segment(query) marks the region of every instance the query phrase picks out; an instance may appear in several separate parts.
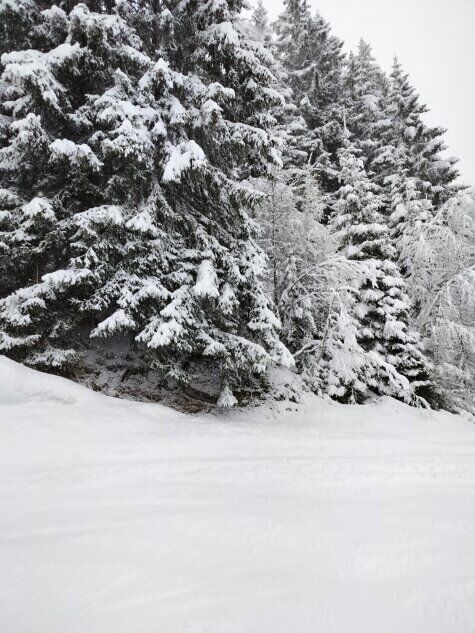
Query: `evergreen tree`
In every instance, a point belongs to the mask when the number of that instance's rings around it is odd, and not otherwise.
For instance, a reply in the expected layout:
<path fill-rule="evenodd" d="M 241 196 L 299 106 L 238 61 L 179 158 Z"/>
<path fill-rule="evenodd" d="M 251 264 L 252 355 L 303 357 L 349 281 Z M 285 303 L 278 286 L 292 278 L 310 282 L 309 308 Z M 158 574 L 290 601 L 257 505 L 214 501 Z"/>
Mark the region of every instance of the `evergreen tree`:
<path fill-rule="evenodd" d="M 358 287 L 358 297 L 354 312 L 360 324 L 357 341 L 368 354 L 373 365 L 365 377 L 365 383 L 378 393 L 410 399 L 412 390 L 427 384 L 427 365 L 418 347 L 417 336 L 408 328 L 410 304 L 404 281 L 394 260 L 395 254 L 384 218 L 384 199 L 378 187 L 371 182 L 365 172 L 363 162 L 355 145 L 349 144 L 340 153 L 341 173 L 341 187 L 337 194 L 334 206 L 334 225 L 337 230 L 348 259 L 367 262 L 368 273 Z"/>
<path fill-rule="evenodd" d="M 387 81 L 383 72 L 373 56 L 371 46 L 362 39 L 359 44 L 357 54 L 350 53 L 344 76 L 344 81 L 346 97 L 345 112 L 345 126 L 351 134 L 355 145 L 361 153 L 368 176 L 372 179 L 379 174 L 379 170 L 373 162 L 380 153 L 381 143 L 381 131 L 385 124 L 384 97 L 387 87 Z"/>
<path fill-rule="evenodd" d="M 270 362 L 292 363 L 291 356 L 277 338 L 278 321 L 269 308 L 262 282 L 266 259 L 254 240 L 255 227 L 247 214 L 257 200 L 241 180 L 267 171 L 269 163 L 279 163 L 278 142 L 268 131 L 275 121 L 269 112 L 281 99 L 271 86 L 274 79 L 266 64 L 270 59 L 261 46 L 245 38 L 235 25 L 242 2 L 151 3 L 152 27 L 138 15 L 142 8 L 132 2 L 122 2 L 114 14 L 105 3 L 77 4 L 61 16 L 65 28 L 61 33 L 37 11 L 45 36 L 46 50 L 11 51 L 2 56 L 3 74 L 2 109 L 10 118 L 5 120 L 0 151 L 3 207 L 1 235 L 11 281 L 0 304 L 1 348 L 31 364 L 59 366 L 75 353 L 78 328 L 86 326 L 93 336 L 108 336 L 125 330 L 152 352 L 153 364 L 186 382 L 185 362 L 194 356 L 214 359 L 223 368 L 223 405 L 233 403 L 230 391 L 254 375 L 262 375 Z M 161 41 L 157 53 L 150 43 Z"/>
<path fill-rule="evenodd" d="M 386 177 L 386 196 L 390 203 L 390 212 L 389 223 L 393 244 L 400 270 L 405 278 L 409 275 L 409 268 L 402 254 L 413 244 L 418 241 L 423 225 L 432 219 L 434 212 L 433 206 L 430 200 L 424 197 L 418 188 L 418 182 L 416 178 L 411 178 L 408 174 L 408 170 L 401 165 L 395 164 L 396 171 L 393 175 Z"/>
<path fill-rule="evenodd" d="M 343 141 L 343 72 L 344 56 L 342 52 L 343 42 L 332 34 L 330 26 L 318 12 L 314 17 L 310 13 L 307 2 L 292 1 L 285 3 L 285 10 L 276 23 L 276 30 L 278 34 L 277 47 L 279 58 L 287 74 L 293 100 L 307 127 L 306 133 L 298 139 L 299 147 L 306 151 L 308 161 L 324 192 L 331 191 L 337 186 L 335 165 L 337 152 Z"/>
<path fill-rule="evenodd" d="M 256 30 L 257 38 L 262 41 L 268 41 L 270 36 L 269 25 L 269 20 L 268 13 L 264 5 L 262 0 L 258 0 L 252 16 L 252 21 L 254 25 Z"/>
<path fill-rule="evenodd" d="M 447 258 L 445 244 L 450 243 L 453 254 L 459 253 L 464 238 L 447 223 L 460 214 L 451 212 L 459 204 L 451 205 L 461 187 L 453 183 L 458 174 L 454 166 L 456 159 L 444 159 L 442 153 L 445 149 L 442 137 L 444 131 L 439 128 L 428 128 L 422 119 L 427 109 L 420 101 L 406 74 L 395 58 L 386 105 L 386 111 L 389 123 L 383 133 L 384 141 L 378 158 L 382 181 L 385 185 L 392 212 L 390 219 L 393 240 L 400 268 L 407 281 L 409 293 L 412 299 L 412 321 L 421 331 L 425 344 L 436 364 L 436 379 L 445 372 L 445 378 L 439 381 L 438 389 L 447 394 L 456 392 L 453 388 L 448 389 L 446 385 L 455 383 L 466 384 L 459 376 L 456 382 L 450 378 L 448 369 L 441 371 L 441 367 L 454 367 L 454 354 L 438 352 L 436 347 L 444 348 L 441 331 L 453 347 L 458 347 L 457 340 L 465 339 L 464 345 L 470 349 L 470 335 L 459 337 L 463 331 L 467 335 L 465 311 L 454 307 L 465 304 L 458 299 L 467 293 L 452 292 L 460 280 L 462 286 L 466 286 L 466 275 L 460 276 L 460 263 L 455 263 L 457 256 Z M 428 308 L 428 296 L 433 297 L 433 287 L 446 282 L 434 272 L 439 270 L 441 258 L 446 260 L 444 268 L 452 273 L 456 270 L 454 285 L 446 286 L 447 303 L 436 301 L 440 311 Z M 467 366 L 463 354 L 459 354 L 460 366 Z M 427 274 L 427 266 L 433 266 L 434 270 Z M 461 269 L 465 271 L 466 259 Z M 433 344 L 437 337 L 438 345 Z"/>
<path fill-rule="evenodd" d="M 389 162 L 390 173 L 400 173 L 402 168 L 413 181 L 415 189 L 437 208 L 455 194 L 458 188 L 454 183 L 459 174 L 455 167 L 456 159 L 442 157 L 443 152 L 447 149 L 442 137 L 446 131 L 440 127 L 428 128 L 423 119 L 424 114 L 428 112 L 428 108 L 423 105 L 396 57 L 390 78 L 390 89 L 387 97 L 386 110 L 390 123 L 387 136 L 387 145 L 393 148 L 394 155 Z"/>
<path fill-rule="evenodd" d="M 327 320 L 324 325 L 321 343 L 315 350 L 315 354 L 310 358 L 310 362 L 314 367 L 313 374 L 314 390 L 318 393 L 325 394 L 342 403 L 363 403 L 369 395 L 369 388 L 374 385 L 373 376 L 375 372 L 374 363 L 360 344 L 358 335 L 359 323 L 354 314 L 355 298 L 355 289 L 344 288 L 339 292 L 334 292 L 329 306 Z"/>
<path fill-rule="evenodd" d="M 31 36 L 38 19 L 39 8 L 35 3 L 30 0 L 19 0 L 15 2 L 4 0 L 0 1 L 0 55 L 7 51 L 24 49 L 31 47 Z"/>
<path fill-rule="evenodd" d="M 377 182 L 385 187 L 391 210 L 391 219 L 392 235 L 404 277 L 410 274 L 405 262 L 401 258 L 402 249 L 407 249 L 410 242 L 417 242 L 423 224 L 429 222 L 437 212 L 441 204 L 455 195 L 460 187 L 452 183 L 458 175 L 454 167 L 455 159 L 443 159 L 441 153 L 445 148 L 442 139 L 443 130 L 439 128 L 428 128 L 423 121 L 423 115 L 427 112 L 427 108 L 419 103 L 419 99 L 396 58 L 390 80 L 390 89 L 385 101 L 386 123 L 380 129 L 380 146 L 374 164 L 377 164 L 378 176 Z"/>

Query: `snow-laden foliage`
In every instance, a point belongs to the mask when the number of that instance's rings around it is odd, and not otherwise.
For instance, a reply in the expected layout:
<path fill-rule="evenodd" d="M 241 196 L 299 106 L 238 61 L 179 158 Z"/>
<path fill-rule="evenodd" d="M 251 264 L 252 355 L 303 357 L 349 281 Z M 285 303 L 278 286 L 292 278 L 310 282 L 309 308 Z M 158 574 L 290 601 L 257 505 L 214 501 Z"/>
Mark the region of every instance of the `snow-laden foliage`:
<path fill-rule="evenodd" d="M 455 158 L 445 157 L 444 152 L 447 148 L 443 139 L 445 129 L 438 127 L 429 127 L 424 121 L 424 114 L 428 112 L 428 108 L 421 101 L 396 57 L 389 80 L 388 90 L 382 105 L 386 118 L 379 130 L 380 137 L 376 170 L 384 177 L 403 174 L 412 181 L 412 186 L 423 198 L 428 200 L 437 208 L 455 194 L 460 187 L 453 182 L 458 176 Z"/>
<path fill-rule="evenodd" d="M 271 31 L 269 23 L 269 16 L 264 4 L 262 0 L 257 0 L 255 8 L 252 15 L 252 23 L 255 29 L 257 39 L 263 42 L 268 41 L 271 36 Z"/>
<path fill-rule="evenodd" d="M 324 188 L 335 186 L 335 171 L 336 153 L 342 142 L 344 114 L 343 69 L 342 41 L 332 34 L 330 26 L 320 14 L 312 15 L 307 0 L 284 0 L 284 11 L 279 17 L 275 25 L 277 37 L 275 46 L 277 56 L 285 69 L 287 82 L 292 91 L 292 98 L 297 107 L 297 114 L 304 120 L 306 128 L 294 141 L 300 151 L 306 153 L 307 162 L 311 164 L 321 183 Z"/>
<path fill-rule="evenodd" d="M 359 323 L 357 337 L 363 349 L 367 351 L 371 364 L 363 381 L 376 392 L 410 400 L 418 387 L 427 385 L 427 367 L 422 354 L 418 348 L 418 336 L 409 329 L 409 318 L 411 307 L 405 284 L 395 259 L 396 253 L 391 243 L 388 226 L 384 219 L 385 212 L 384 199 L 378 187 L 370 181 L 364 169 L 363 162 L 354 146 L 350 142 L 340 153 L 340 170 L 341 187 L 335 195 L 332 222 L 348 260 L 367 261 L 371 273 L 359 283 L 357 296 L 353 311 Z"/>
<path fill-rule="evenodd" d="M 76 328 L 86 325 L 94 338 L 126 331 L 152 351 L 152 363 L 185 382 L 184 362 L 192 356 L 215 358 L 223 369 L 227 391 L 254 375 L 262 375 L 271 361 L 291 365 L 292 359 L 278 338 L 279 321 L 270 310 L 261 279 L 267 262 L 254 239 L 255 226 L 248 216 L 257 196 L 240 182 L 252 173 L 266 173 L 269 164 L 279 164 L 279 142 L 268 132 L 274 121 L 267 111 L 281 100 L 271 87 L 270 54 L 244 36 L 236 21 L 242 2 L 154 3 L 153 28 L 161 47 L 152 50 L 150 27 L 142 22 L 138 5 L 123 1 L 116 8 L 93 3 L 72 5 L 69 14 L 55 7 L 42 12 L 34 1 L 29 12 L 18 12 L 13 22 L 26 32 L 26 21 L 36 20 L 33 30 L 42 32 L 42 50 L 11 50 L 2 56 L 2 126 L 0 161 L 2 184 L 2 264 L 7 279 L 1 303 L 2 350 L 19 353 L 24 362 L 56 366 L 73 355 Z"/>
<path fill-rule="evenodd" d="M 289 348 L 295 352 L 317 337 L 318 325 L 325 307 L 327 291 L 323 284 L 328 271 L 323 263 L 328 261 L 334 251 L 328 231 L 321 223 L 322 205 L 321 196 L 311 180 L 306 180 L 302 197 L 301 191 L 285 180 L 286 172 L 278 171 L 271 180 L 259 179 L 252 184 L 265 194 L 258 208 L 256 218 L 261 228 L 260 241 L 268 257 L 268 293 L 272 298 L 276 313 L 282 324 L 282 336 Z"/>
<path fill-rule="evenodd" d="M 474 387 L 474 201 L 457 181 L 456 159 L 446 157 L 442 129 L 425 124 L 426 108 L 397 60 L 387 77 L 364 41 L 347 57 L 328 23 L 304 0 L 284 0 L 284 11 L 271 26 L 263 1 L 250 6 L 243 0 L 69 0 L 58 5 L 40 0 L 0 0 L 0 351 L 26 363 L 55 371 L 78 370 L 87 345 L 106 345 L 104 338 L 125 341 L 143 374 L 152 369 L 171 382 L 192 385 L 191 366 L 220 383 L 219 408 L 232 407 L 240 398 L 238 391 L 263 387 L 269 367 L 276 362 L 293 368 L 303 376 L 298 383 L 343 402 L 362 402 L 373 394 L 396 396 L 414 404 L 428 401 L 455 409 L 470 408 Z"/>
<path fill-rule="evenodd" d="M 368 394 L 368 385 L 362 374 L 372 366 L 358 340 L 358 322 L 352 312 L 359 283 L 374 271 L 373 262 L 368 264 L 346 258 L 338 249 L 338 241 L 327 226 L 322 223 L 325 205 L 323 197 L 309 170 L 303 186 L 296 187 L 292 181 L 286 181 L 287 172 L 277 172 L 272 180 L 260 180 L 254 184 L 267 195 L 258 209 L 257 218 L 262 228 L 261 243 L 269 258 L 268 279 L 268 290 L 282 324 L 281 335 L 287 347 L 293 353 L 298 371 L 303 375 L 305 383 L 317 393 L 327 394 L 342 401 L 363 401 Z"/>
<path fill-rule="evenodd" d="M 344 107 L 345 125 L 351 134 L 355 145 L 359 150 L 364 161 L 367 172 L 372 173 L 374 169 L 374 162 L 381 144 L 379 138 L 385 123 L 384 101 L 383 97 L 387 89 L 387 80 L 382 70 L 374 58 L 371 47 L 367 42 L 361 40 L 356 54 L 350 53 L 345 69 L 343 81 L 344 82 L 346 98 Z"/>
<path fill-rule="evenodd" d="M 408 286 L 415 306 L 414 323 L 427 341 L 427 346 L 433 359 L 439 388 L 446 405 L 459 409 L 469 408 L 473 411 L 473 397 L 475 389 L 475 201 L 473 195 L 462 193 L 446 203 L 434 217 L 420 225 L 419 230 L 403 236 L 401 260 L 408 273 Z"/>

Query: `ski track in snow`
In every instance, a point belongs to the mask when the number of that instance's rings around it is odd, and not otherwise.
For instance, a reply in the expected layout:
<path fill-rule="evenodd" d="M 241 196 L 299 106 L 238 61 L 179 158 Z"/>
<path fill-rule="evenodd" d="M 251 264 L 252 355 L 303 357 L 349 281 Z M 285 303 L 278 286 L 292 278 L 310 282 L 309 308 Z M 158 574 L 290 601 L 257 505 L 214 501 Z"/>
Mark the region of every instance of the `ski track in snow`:
<path fill-rule="evenodd" d="M 259 408 L 218 416 L 187 416 L 161 406 L 110 399 L 60 378 L 43 375 L 0 357 L 0 631 L 6 633 L 348 633 L 473 633 L 475 629 L 475 426 L 467 420 L 445 413 L 418 412 L 389 399 L 362 407 L 345 407 L 309 397 L 297 410 Z"/>

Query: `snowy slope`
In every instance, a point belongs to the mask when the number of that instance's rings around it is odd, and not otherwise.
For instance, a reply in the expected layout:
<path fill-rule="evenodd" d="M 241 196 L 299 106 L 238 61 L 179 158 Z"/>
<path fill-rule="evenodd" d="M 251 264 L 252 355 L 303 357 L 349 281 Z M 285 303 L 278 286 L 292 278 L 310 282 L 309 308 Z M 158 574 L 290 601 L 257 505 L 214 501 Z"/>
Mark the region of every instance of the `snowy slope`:
<path fill-rule="evenodd" d="M 40 374 L 0 357 L 0 631 L 7 633 L 417 633 L 472 633 L 475 629 L 475 426 L 452 415 L 417 412 L 390 399 L 363 407 L 344 407 L 310 398 L 297 410 L 277 412 L 263 408 L 221 416 L 190 417 L 160 406 L 107 398 L 60 378 Z"/>

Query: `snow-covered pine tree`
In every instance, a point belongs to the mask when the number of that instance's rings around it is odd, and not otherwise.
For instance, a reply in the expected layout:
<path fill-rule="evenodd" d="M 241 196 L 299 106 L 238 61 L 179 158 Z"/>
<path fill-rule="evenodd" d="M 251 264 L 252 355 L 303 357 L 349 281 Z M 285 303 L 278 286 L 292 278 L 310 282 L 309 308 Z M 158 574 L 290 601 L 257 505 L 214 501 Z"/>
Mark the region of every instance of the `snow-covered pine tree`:
<path fill-rule="evenodd" d="M 20 271 L 0 302 L 1 349 L 31 364 L 59 366 L 81 347 L 78 334 L 84 326 L 94 336 L 108 336 L 126 330 L 153 353 L 153 362 L 175 377 L 186 381 L 185 362 L 193 357 L 214 359 L 223 369 L 223 406 L 235 401 L 230 391 L 252 375 L 262 375 L 271 361 L 289 364 L 293 361 L 277 337 L 278 322 L 269 307 L 261 280 L 266 260 L 254 239 L 255 228 L 246 211 L 256 203 L 256 195 L 240 182 L 251 174 L 264 174 L 270 163 L 279 163 L 278 143 L 267 131 L 275 122 L 268 112 L 281 98 L 270 86 L 274 79 L 266 65 L 271 57 L 235 28 L 242 2 L 186 3 L 151 2 L 152 27 L 140 18 L 141 7 L 125 0 L 115 7 L 98 2 L 72 5 L 69 14 L 53 8 L 35 14 L 47 35 L 45 50 L 9 51 L 3 56 L 2 99 L 3 119 L 0 174 L 3 188 L 2 240 L 6 258 L 19 263 Z M 60 11 L 63 30 L 53 28 L 52 12 Z M 161 42 L 156 54 L 152 42 Z"/>
<path fill-rule="evenodd" d="M 268 12 L 266 9 L 262 0 L 258 0 L 252 15 L 252 21 L 255 28 L 256 33 L 257 37 L 260 41 L 265 42 L 269 41 L 271 33 L 269 23 L 269 19 Z"/>
<path fill-rule="evenodd" d="M 280 39 L 282 45 L 292 45 L 294 37 L 299 36 L 299 25 L 303 30 L 310 17 L 310 10 L 308 0 L 283 0 L 284 10 L 276 22 L 275 27 Z M 306 34 L 300 32 L 301 38 L 307 38 Z"/>
<path fill-rule="evenodd" d="M 399 259 L 404 241 L 406 251 L 410 241 L 417 241 L 423 224 L 431 220 L 441 204 L 457 194 L 462 187 L 453 183 L 458 174 L 454 166 L 456 159 L 444 159 L 441 153 L 445 148 L 442 138 L 443 131 L 439 128 L 428 128 L 423 121 L 423 115 L 427 112 L 427 108 L 419 103 L 419 98 L 410 84 L 408 75 L 404 73 L 396 58 L 390 78 L 390 89 L 385 99 L 386 123 L 379 129 L 381 141 L 374 164 L 378 173 L 377 181 L 385 187 L 387 198 L 390 202 L 392 235 Z M 401 268 L 404 275 L 408 274 L 406 263 L 400 260 Z"/>
<path fill-rule="evenodd" d="M 306 374 L 312 377 L 312 389 L 318 393 L 329 397 L 343 403 L 363 403 L 369 395 L 369 390 L 373 385 L 372 377 L 375 372 L 374 363 L 360 343 L 358 335 L 360 324 L 354 313 L 357 289 L 343 286 L 332 294 L 328 308 L 327 319 L 323 327 L 321 340 L 307 361 Z"/>
<path fill-rule="evenodd" d="M 420 191 L 417 178 L 410 177 L 408 171 L 403 162 L 396 159 L 393 164 L 394 173 L 385 178 L 385 197 L 389 201 L 390 211 L 389 224 L 391 231 L 391 236 L 396 255 L 396 259 L 403 277 L 407 278 L 410 273 L 408 266 L 409 262 L 402 257 L 402 251 L 408 249 L 410 244 L 418 241 L 423 225 L 432 219 L 434 211 L 431 201 Z M 412 305 L 417 313 L 417 301 Z"/>
<path fill-rule="evenodd" d="M 396 58 L 390 80 L 390 89 L 385 102 L 387 124 L 381 134 L 382 141 L 377 161 L 380 181 L 384 184 L 392 212 L 390 217 L 391 233 L 401 271 L 406 279 L 409 294 L 412 300 L 411 322 L 421 332 L 425 347 L 434 364 L 434 384 L 445 405 L 460 409 L 468 406 L 464 394 L 473 389 L 473 333 L 470 328 L 470 298 L 472 287 L 470 268 L 473 263 L 467 255 L 466 229 L 470 224 L 470 198 L 459 192 L 464 187 L 454 182 L 458 174 L 455 167 L 456 160 L 444 158 L 443 130 L 439 128 L 428 128 L 423 119 L 426 110 Z"/>
<path fill-rule="evenodd" d="M 394 157 L 389 156 L 388 175 L 405 171 L 406 175 L 413 180 L 413 187 L 425 198 L 431 202 L 435 209 L 456 194 L 461 187 L 453 183 L 459 175 L 455 165 L 458 159 L 446 158 L 443 154 L 447 148 L 443 139 L 445 129 L 438 127 L 429 127 L 424 121 L 424 115 L 429 109 L 422 103 L 410 81 L 408 74 L 404 72 L 397 58 L 395 58 L 390 78 L 389 89 L 385 104 L 386 114 L 390 124 L 386 130 L 386 145 L 394 150 Z"/>
<path fill-rule="evenodd" d="M 300 177 L 300 183 L 304 179 L 309 158 L 306 143 L 308 131 L 307 125 L 298 106 L 298 102 L 300 93 L 298 88 L 299 78 L 293 74 L 299 67 L 308 65 L 306 57 L 305 44 L 308 40 L 311 18 L 307 0 L 284 0 L 284 11 L 273 25 L 278 39 L 274 44 L 275 55 L 278 62 L 278 75 L 284 90 L 289 107 L 282 112 L 279 120 L 286 142 L 286 148 L 284 154 L 284 164 L 288 172 L 284 178 L 295 180 Z M 294 170 L 291 177 L 290 170 Z"/>
<path fill-rule="evenodd" d="M 360 324 L 358 342 L 368 355 L 369 362 L 365 368 L 365 375 L 358 378 L 377 393 L 395 396 L 410 401 L 414 392 L 427 385 L 427 364 L 418 346 L 417 335 L 409 329 L 410 302 L 404 281 L 394 260 L 395 252 L 392 246 L 384 211 L 385 207 L 384 198 L 377 186 L 372 183 L 366 174 L 359 150 L 350 142 L 340 153 L 340 173 L 341 187 L 335 196 L 333 224 L 338 233 L 342 246 L 348 259 L 367 263 L 367 275 L 358 285 L 358 297 L 353 311 Z"/>
<path fill-rule="evenodd" d="M 375 163 L 375 159 L 381 152 L 381 132 L 386 125 L 384 98 L 388 88 L 387 78 L 373 56 L 371 46 L 363 40 L 360 40 L 357 53 L 350 53 L 346 66 L 344 75 L 345 95 L 345 126 L 351 134 L 355 145 L 361 153 L 368 176 L 373 180 L 378 175 L 379 170 Z"/>
<path fill-rule="evenodd" d="M 343 42 L 332 34 L 330 26 L 319 13 L 312 17 L 306 1 L 291 0 L 284 2 L 285 10 L 274 25 L 278 36 L 276 47 L 278 57 L 286 71 L 294 102 L 307 127 L 307 133 L 298 139 L 300 149 L 304 149 L 307 154 L 307 159 L 320 183 L 320 187 L 325 192 L 334 190 L 337 186 L 335 165 L 337 152 L 343 142 L 343 80 L 344 56 L 342 52 Z"/>
<path fill-rule="evenodd" d="M 0 1 L 0 55 L 7 51 L 15 49 L 19 50 L 31 47 L 34 27 L 38 21 L 38 16 L 39 8 L 35 3 L 30 0 L 18 0 L 14 2 L 7 0 Z"/>
<path fill-rule="evenodd" d="M 64 164 L 62 170 L 53 165 L 53 156 L 57 157 L 60 143 L 70 125 L 68 115 L 72 108 L 71 97 L 57 77 L 66 77 L 82 57 L 81 46 L 65 40 L 64 25 L 67 20 L 65 12 L 54 6 L 41 11 L 37 2 L 6 3 L 9 17 L 3 24 L 8 42 L 19 49 L 4 53 L 1 58 L 3 73 L 1 77 L 0 160 L 1 209 L 0 214 L 0 269 L 3 281 L 0 293 L 4 298 L 1 307 L 3 331 L 0 338 L 0 350 L 8 350 L 37 343 L 44 332 L 41 325 L 34 331 L 29 330 L 34 315 L 48 328 L 54 331 L 55 319 L 53 312 L 46 315 L 44 299 L 34 291 L 44 273 L 59 266 L 68 250 L 65 224 L 67 217 L 61 199 L 69 199 L 69 206 L 73 209 L 83 194 L 82 186 L 96 170 L 100 162 L 88 145 L 70 143 L 77 150 L 70 169 Z M 59 349 L 54 353 L 46 345 L 44 351 L 55 367 L 71 356 L 69 350 Z M 18 38 L 18 33 L 27 33 L 27 39 Z M 36 42 L 39 48 L 27 48 Z"/>
<path fill-rule="evenodd" d="M 205 181 L 205 186 L 215 197 L 219 205 L 218 217 L 224 228 L 222 239 L 225 245 L 231 237 L 232 255 L 222 265 L 224 296 L 232 289 L 235 318 L 224 302 L 222 308 L 224 320 L 230 330 L 229 334 L 212 333 L 228 350 L 229 361 L 225 359 L 225 371 L 235 383 L 238 378 L 233 367 L 246 363 L 256 372 L 262 371 L 271 358 L 285 364 L 294 363 L 285 347 L 279 343 L 275 330 L 279 325 L 270 310 L 261 279 L 264 268 L 264 257 L 253 238 L 255 229 L 246 212 L 256 204 L 258 198 L 241 182 L 249 177 L 267 174 L 270 164 L 280 164 L 279 142 L 265 131 L 277 123 L 271 112 L 282 103 L 282 97 L 274 87 L 275 78 L 268 68 L 274 64 L 271 54 L 258 42 L 247 39 L 236 20 L 246 2 L 234 1 L 203 4 L 197 1 L 178 5 L 173 15 L 181 27 L 174 31 L 181 33 L 180 45 L 171 47 L 169 56 L 172 61 L 176 50 L 180 57 L 174 61 L 179 69 L 181 60 L 195 59 L 194 72 L 205 78 L 212 88 L 222 85 L 229 98 L 219 100 L 220 114 L 212 104 L 212 128 L 194 126 L 195 139 L 205 150 L 213 167 Z M 247 337 L 259 341 L 265 348 L 250 344 L 246 350 L 241 338 L 247 327 Z M 210 204 L 210 194 L 201 201 L 204 207 Z M 262 352 L 264 348 L 268 350 L 267 359 Z M 178 183 L 178 189 L 183 191 L 183 183 Z M 186 31 L 197 27 L 197 33 Z"/>
<path fill-rule="evenodd" d="M 310 40 L 314 62 L 314 73 L 312 83 L 308 92 L 299 102 L 301 112 L 308 125 L 310 132 L 307 146 L 309 150 L 310 162 L 317 176 L 322 191 L 326 193 L 334 191 L 337 187 L 337 155 L 344 138 L 344 118 L 342 113 L 344 106 L 343 73 L 345 56 L 342 51 L 343 42 L 332 33 L 329 23 L 317 12 L 312 21 L 313 27 Z"/>

